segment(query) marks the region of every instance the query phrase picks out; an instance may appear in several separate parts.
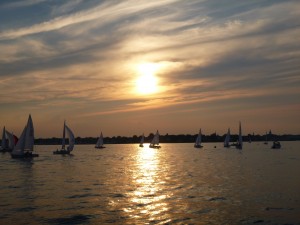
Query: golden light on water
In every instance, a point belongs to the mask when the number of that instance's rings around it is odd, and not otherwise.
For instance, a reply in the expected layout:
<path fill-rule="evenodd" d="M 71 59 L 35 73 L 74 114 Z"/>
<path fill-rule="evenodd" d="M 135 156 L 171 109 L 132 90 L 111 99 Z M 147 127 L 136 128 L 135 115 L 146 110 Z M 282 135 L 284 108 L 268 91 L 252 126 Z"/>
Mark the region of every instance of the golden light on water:
<path fill-rule="evenodd" d="M 156 77 L 156 73 L 159 69 L 159 65 L 154 63 L 142 63 L 137 66 L 138 77 L 136 81 L 136 89 L 137 93 L 146 95 L 148 94 L 152 94 L 158 92 L 159 89 L 158 84 L 158 78 Z"/>
<path fill-rule="evenodd" d="M 159 166 L 158 150 L 146 147 L 139 149 L 136 164 L 136 169 L 133 174 L 133 178 L 136 188 L 130 195 L 130 201 L 136 205 L 140 205 L 136 210 L 128 209 L 123 210 L 128 213 L 132 213 L 132 217 L 140 214 L 145 215 L 151 220 L 155 220 L 155 217 L 160 216 L 168 210 L 168 205 L 165 201 L 167 195 L 160 193 L 161 189 L 161 186 L 164 182 L 160 180 L 159 171 L 158 164 Z"/>

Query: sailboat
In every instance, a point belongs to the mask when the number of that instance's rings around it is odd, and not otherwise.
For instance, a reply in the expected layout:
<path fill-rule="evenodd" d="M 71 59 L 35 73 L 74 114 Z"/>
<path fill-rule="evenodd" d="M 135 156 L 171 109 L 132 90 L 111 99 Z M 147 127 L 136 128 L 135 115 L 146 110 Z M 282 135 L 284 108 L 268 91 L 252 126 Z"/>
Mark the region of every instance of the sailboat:
<path fill-rule="evenodd" d="M 70 153 L 73 149 L 75 144 L 75 140 L 74 135 L 70 128 L 67 126 L 65 120 L 64 122 L 63 133 L 62 144 L 62 148 L 59 150 L 53 151 L 53 154 L 70 154 Z M 66 132 L 69 139 L 69 145 L 66 149 L 65 143 L 66 139 Z"/>
<path fill-rule="evenodd" d="M 224 147 L 229 148 L 230 146 L 229 141 L 230 143 L 230 128 L 228 128 L 228 131 L 225 138 L 224 143 Z"/>
<path fill-rule="evenodd" d="M 105 146 L 103 146 L 104 142 L 103 141 L 103 136 L 102 131 L 96 143 L 95 148 L 100 149 L 105 148 Z"/>
<path fill-rule="evenodd" d="M 27 123 L 16 145 L 11 153 L 12 158 L 27 158 L 38 157 L 39 155 L 33 153 L 34 143 L 34 129 L 32 119 L 30 114 Z"/>
<path fill-rule="evenodd" d="M 242 135 L 241 122 L 239 122 L 239 136 L 238 141 L 235 146 L 236 146 L 237 149 L 242 149 L 243 145 L 242 139 Z"/>
<path fill-rule="evenodd" d="M 139 147 L 144 147 L 143 143 L 144 145 L 144 135 L 143 133 L 140 141 Z"/>
<path fill-rule="evenodd" d="M 157 149 L 162 147 L 160 146 L 159 145 L 159 134 L 158 129 L 152 140 L 149 146 L 151 148 L 157 148 Z"/>
<path fill-rule="evenodd" d="M 195 148 L 202 148 L 203 146 L 201 144 L 202 140 L 202 136 L 201 129 L 200 129 L 197 137 L 194 145 Z"/>

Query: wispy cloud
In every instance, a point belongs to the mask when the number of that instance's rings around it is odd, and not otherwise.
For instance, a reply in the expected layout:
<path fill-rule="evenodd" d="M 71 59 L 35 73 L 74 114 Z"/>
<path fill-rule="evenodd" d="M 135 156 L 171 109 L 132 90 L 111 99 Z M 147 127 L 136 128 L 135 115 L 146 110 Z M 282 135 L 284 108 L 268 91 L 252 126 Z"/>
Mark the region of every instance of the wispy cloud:
<path fill-rule="evenodd" d="M 5 4 L 1 6 L 0 7 L 3 8 L 13 8 L 26 7 L 42 3 L 48 1 L 46 0 L 20 0 L 18 1 L 12 2 Z"/>

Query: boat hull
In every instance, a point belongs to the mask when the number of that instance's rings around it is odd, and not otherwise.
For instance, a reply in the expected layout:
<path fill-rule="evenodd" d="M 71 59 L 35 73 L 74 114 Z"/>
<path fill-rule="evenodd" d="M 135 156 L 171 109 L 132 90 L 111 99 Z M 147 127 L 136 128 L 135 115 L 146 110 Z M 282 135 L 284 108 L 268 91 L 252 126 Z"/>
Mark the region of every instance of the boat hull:
<path fill-rule="evenodd" d="M 194 148 L 202 148 L 204 146 L 200 145 L 194 145 Z"/>
<path fill-rule="evenodd" d="M 280 149 L 281 148 L 281 144 L 278 142 L 274 142 L 271 148 L 274 149 Z"/>
<path fill-rule="evenodd" d="M 149 148 L 152 148 L 157 149 L 161 148 L 161 146 L 155 145 L 150 145 Z"/>
<path fill-rule="evenodd" d="M 140 144 L 139 147 L 144 147 L 144 145 L 142 144 Z"/>
<path fill-rule="evenodd" d="M 21 154 L 11 154 L 11 157 L 14 158 L 30 158 L 37 157 L 40 155 L 29 152 L 24 152 L 26 153 L 19 155 Z"/>
<path fill-rule="evenodd" d="M 53 154 L 60 154 L 65 155 L 66 154 L 70 154 L 70 151 L 62 149 L 63 150 L 59 150 L 53 151 Z"/>
<path fill-rule="evenodd" d="M 107 147 L 101 146 L 95 146 L 96 149 L 102 149 Z"/>

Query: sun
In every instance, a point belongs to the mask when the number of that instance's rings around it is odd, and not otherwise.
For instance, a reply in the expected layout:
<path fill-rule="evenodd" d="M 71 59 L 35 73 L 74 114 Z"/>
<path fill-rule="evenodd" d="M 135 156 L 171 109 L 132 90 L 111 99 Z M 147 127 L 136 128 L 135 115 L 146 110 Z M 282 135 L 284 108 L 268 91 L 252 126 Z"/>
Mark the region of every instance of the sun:
<path fill-rule="evenodd" d="M 143 63 L 138 65 L 138 72 L 139 76 L 136 81 L 136 88 L 138 93 L 141 94 L 152 94 L 157 92 L 158 90 L 158 83 L 156 75 L 155 75 L 158 69 L 158 65 L 157 65 L 154 63 Z"/>

